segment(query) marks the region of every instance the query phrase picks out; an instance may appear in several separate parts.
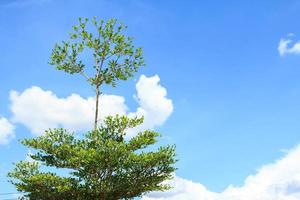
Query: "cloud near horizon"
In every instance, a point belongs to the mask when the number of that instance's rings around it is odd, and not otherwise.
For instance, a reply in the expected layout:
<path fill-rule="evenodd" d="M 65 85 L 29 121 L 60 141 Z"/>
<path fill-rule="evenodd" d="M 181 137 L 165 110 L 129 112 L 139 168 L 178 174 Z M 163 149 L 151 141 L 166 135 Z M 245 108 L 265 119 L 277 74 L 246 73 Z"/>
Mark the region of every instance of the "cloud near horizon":
<path fill-rule="evenodd" d="M 242 187 L 229 186 L 222 192 L 218 193 L 210 191 L 200 183 L 193 182 L 179 177 L 174 177 L 176 178 L 169 183 L 174 187 L 172 190 L 165 192 L 158 192 L 152 193 L 142 198 L 142 200 L 215 200 L 300 200 L 300 145 L 290 151 L 281 159 L 271 164 L 265 165 L 258 170 L 256 174 L 248 176 Z"/>
<path fill-rule="evenodd" d="M 11 109 L 13 115 L 12 120 L 13 122 L 22 124 L 30 130 L 36 135 L 42 134 L 47 128 L 62 127 L 76 131 L 84 131 L 92 128 L 95 106 L 95 98 L 93 97 L 84 98 L 77 94 L 71 94 L 70 96 L 63 98 L 58 97 L 51 91 L 47 91 L 34 85 L 33 87 L 26 89 L 22 92 L 12 91 L 10 93 Z M 159 82 L 160 80 L 158 75 L 147 77 L 143 74 L 136 84 L 136 99 L 139 106 L 138 107 L 136 112 L 130 112 L 125 102 L 125 98 L 123 96 L 111 95 L 101 95 L 100 100 L 100 119 L 102 119 L 106 116 L 120 114 L 120 115 L 139 116 L 143 115 L 145 118 L 145 122 L 136 130 L 147 129 L 151 129 L 161 125 L 166 121 L 173 111 L 173 106 L 172 101 L 167 96 L 167 91 Z M 133 134 L 132 130 L 129 134 Z"/>

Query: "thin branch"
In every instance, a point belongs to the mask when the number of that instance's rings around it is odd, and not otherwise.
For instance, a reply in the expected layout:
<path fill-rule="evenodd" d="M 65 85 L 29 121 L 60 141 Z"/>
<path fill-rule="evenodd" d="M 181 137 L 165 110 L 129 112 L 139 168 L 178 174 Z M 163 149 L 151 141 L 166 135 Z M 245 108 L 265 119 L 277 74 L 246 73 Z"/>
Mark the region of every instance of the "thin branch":
<path fill-rule="evenodd" d="M 80 74 L 85 78 L 86 78 L 87 81 L 89 81 L 90 77 L 87 76 L 85 72 L 84 74 L 84 71 L 81 71 Z"/>

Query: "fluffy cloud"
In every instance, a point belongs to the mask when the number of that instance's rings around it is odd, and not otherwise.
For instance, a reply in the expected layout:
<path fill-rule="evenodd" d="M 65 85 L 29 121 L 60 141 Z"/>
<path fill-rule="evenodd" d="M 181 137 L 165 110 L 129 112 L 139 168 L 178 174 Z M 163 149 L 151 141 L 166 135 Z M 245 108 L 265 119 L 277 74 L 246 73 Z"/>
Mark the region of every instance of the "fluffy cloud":
<path fill-rule="evenodd" d="M 7 144 L 12 137 L 13 139 L 15 135 L 14 134 L 14 127 L 6 118 L 2 117 L 0 117 L 0 144 Z"/>
<path fill-rule="evenodd" d="M 244 185 L 240 187 L 229 186 L 227 189 L 220 193 L 211 192 L 201 184 L 177 177 L 170 183 L 174 186 L 174 189 L 163 193 L 159 192 L 150 194 L 141 200 L 183 200 L 181 199 L 190 200 L 263 200 L 300 200 L 300 145 L 298 147 L 289 152 L 285 157 L 271 164 L 266 165 L 259 169 L 257 173 L 246 178 Z"/>
<path fill-rule="evenodd" d="M 13 91 L 10 94 L 11 106 L 11 110 L 13 114 L 13 121 L 24 125 L 32 131 L 33 133 L 38 134 L 42 133 L 47 128 L 63 126 L 68 129 L 77 130 L 84 130 L 92 127 L 92 125 L 94 114 L 94 103 L 95 99 L 93 97 L 83 98 L 77 94 L 72 94 L 65 98 L 58 98 L 53 92 L 42 90 L 41 88 L 34 86 L 20 93 Z M 101 109 L 100 116 L 104 116 L 118 114 L 124 114 L 127 109 L 126 107 L 124 98 L 120 96 L 110 95 L 102 95 L 100 98 L 100 107 Z"/>
<path fill-rule="evenodd" d="M 282 38 L 279 43 L 278 50 L 280 55 L 282 56 L 286 54 L 300 54 L 300 41 L 297 42 L 290 46 L 289 46 L 293 41 L 290 39 L 286 38 Z M 289 37 L 293 36 L 293 34 L 289 34 Z"/>
<path fill-rule="evenodd" d="M 142 200 L 215 200 L 216 196 L 216 194 L 208 190 L 201 184 L 192 182 L 192 181 L 181 178 L 176 176 L 173 180 L 168 183 L 173 186 L 173 189 L 169 191 L 165 192 L 154 192 L 142 198 Z"/>
<path fill-rule="evenodd" d="M 171 114 L 173 110 L 173 105 L 171 100 L 167 98 L 167 90 L 159 84 L 159 76 L 156 75 L 152 77 L 148 78 L 146 76 L 142 75 L 136 85 L 137 94 L 135 97 L 139 105 L 136 112 L 129 113 L 128 116 L 144 116 L 144 123 L 138 127 L 134 130 L 128 133 L 136 132 L 140 130 L 156 127 L 162 125 L 167 119 Z"/>
<path fill-rule="evenodd" d="M 64 127 L 68 129 L 80 131 L 90 129 L 92 126 L 94 115 L 95 105 L 94 107 L 95 97 L 84 98 L 77 94 L 72 94 L 65 98 L 57 97 L 53 92 L 44 90 L 38 87 L 34 86 L 20 93 L 15 91 L 10 92 L 11 110 L 13 114 L 12 118 L 14 122 L 23 124 L 35 134 L 41 134 L 45 129 L 53 127 Z M 163 124 L 173 111 L 172 101 L 166 97 L 167 93 L 166 89 L 159 84 L 159 76 L 147 77 L 142 74 L 136 85 L 137 94 L 136 98 L 139 105 L 136 112 L 128 112 L 124 97 L 115 95 L 102 95 L 100 98 L 100 119 L 108 115 L 122 114 L 121 115 L 127 114 L 131 116 L 139 115 L 145 115 L 145 123 L 142 128 L 153 128 Z"/>

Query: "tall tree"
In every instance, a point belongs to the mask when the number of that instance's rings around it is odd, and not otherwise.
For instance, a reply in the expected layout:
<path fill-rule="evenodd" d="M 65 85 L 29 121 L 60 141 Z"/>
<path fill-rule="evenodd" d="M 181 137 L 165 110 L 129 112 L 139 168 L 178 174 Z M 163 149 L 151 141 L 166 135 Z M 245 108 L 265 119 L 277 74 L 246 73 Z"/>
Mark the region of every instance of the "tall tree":
<path fill-rule="evenodd" d="M 98 126 L 99 114 L 98 109 L 99 105 L 100 85 L 105 84 L 116 86 L 117 80 L 126 80 L 134 75 L 140 66 L 144 65 L 141 48 L 133 48 L 133 39 L 124 35 L 123 31 L 126 27 L 113 19 L 106 21 L 98 21 L 94 18 L 91 23 L 95 28 L 94 32 L 87 32 L 88 19 L 79 19 L 79 25 L 73 27 L 73 31 L 70 35 L 70 41 L 65 41 L 55 46 L 53 50 L 50 63 L 54 65 L 59 69 L 71 74 L 82 74 L 95 89 L 96 97 L 94 129 L 80 136 L 61 128 L 48 129 L 43 135 L 35 138 L 26 139 L 21 142 L 26 146 L 35 149 L 35 154 L 30 155 L 34 162 L 22 161 L 16 164 L 14 169 L 8 174 L 11 182 L 16 186 L 17 190 L 25 193 L 24 198 L 35 200 L 56 200 L 60 199 L 67 200 L 79 200 L 94 199 L 107 200 L 130 199 L 141 196 L 152 191 L 163 191 L 171 188 L 164 181 L 171 179 L 174 171 L 175 157 L 175 145 L 160 146 L 157 150 L 148 150 L 147 147 L 156 143 L 159 133 L 148 130 L 140 132 L 132 138 L 125 137 L 128 130 L 143 123 L 143 118 L 129 118 L 125 116 L 110 116 L 105 118 L 102 123 Z M 92 53 L 94 64 L 89 68 L 80 58 L 87 57 L 87 53 Z M 53 167 L 57 169 L 63 169 L 64 175 L 59 175 L 57 170 L 47 171 L 48 167 Z"/>

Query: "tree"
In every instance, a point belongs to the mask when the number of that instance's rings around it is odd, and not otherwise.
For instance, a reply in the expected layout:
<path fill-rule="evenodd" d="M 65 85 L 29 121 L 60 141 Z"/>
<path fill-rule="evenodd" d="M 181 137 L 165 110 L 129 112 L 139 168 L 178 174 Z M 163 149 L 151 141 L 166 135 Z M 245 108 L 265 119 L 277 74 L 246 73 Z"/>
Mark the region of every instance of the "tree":
<path fill-rule="evenodd" d="M 35 154 L 29 155 L 35 162 L 23 161 L 16 164 L 14 169 L 8 174 L 11 182 L 16 186 L 17 190 L 26 193 L 23 198 L 35 200 L 72 200 L 78 200 L 95 199 L 106 200 L 133 199 L 151 191 L 163 191 L 171 188 L 165 181 L 171 179 L 175 170 L 175 145 L 160 146 L 157 150 L 148 150 L 147 147 L 156 143 L 160 134 L 154 131 L 148 130 L 143 131 L 131 138 L 126 138 L 127 131 L 143 123 L 143 118 L 136 117 L 132 118 L 117 115 L 107 117 L 98 125 L 100 86 L 104 84 L 115 86 L 119 80 L 126 80 L 134 75 L 138 68 L 144 64 L 141 48 L 134 48 L 132 38 L 126 37 L 123 33 L 125 26 L 113 19 L 106 21 L 97 21 L 95 17 L 91 24 L 96 28 L 94 32 L 87 32 L 88 19 L 79 19 L 79 25 L 73 27 L 73 31 L 70 35 L 70 40 L 56 45 L 53 50 L 50 63 L 58 69 L 71 74 L 82 74 L 95 89 L 96 97 L 94 128 L 90 131 L 81 135 L 70 132 L 62 128 L 48 129 L 43 135 L 21 141 L 23 145 L 35 149 Z M 91 53 L 94 60 L 94 65 L 88 68 L 80 58 L 82 52 L 86 58 L 87 53 Z M 48 167 L 58 169 L 49 171 Z M 64 171 L 58 174 L 59 169 Z"/>
<path fill-rule="evenodd" d="M 121 23 L 117 24 L 117 19 L 109 19 L 106 24 L 102 19 L 99 23 L 95 18 L 91 21 L 95 29 L 95 33 L 87 31 L 87 25 L 88 19 L 84 19 L 79 18 L 79 26 L 73 26 L 73 31 L 70 35 L 70 41 L 64 41 L 59 45 L 55 45 L 54 50 L 53 48 L 50 64 L 54 65 L 58 70 L 62 70 L 70 74 L 82 74 L 90 84 L 95 88 L 96 96 L 95 116 L 94 123 L 94 129 L 97 129 L 98 118 L 100 87 L 103 84 L 107 84 L 115 87 L 118 80 L 126 80 L 131 77 L 132 77 L 139 67 L 144 65 L 144 61 L 141 48 L 134 48 L 133 43 L 133 37 L 127 37 L 121 32 L 128 27 Z M 80 54 L 87 48 L 91 53 L 94 60 L 94 65 L 91 67 L 94 69 L 94 73 L 90 77 L 87 73 L 91 71 L 84 62 L 79 58 Z"/>

